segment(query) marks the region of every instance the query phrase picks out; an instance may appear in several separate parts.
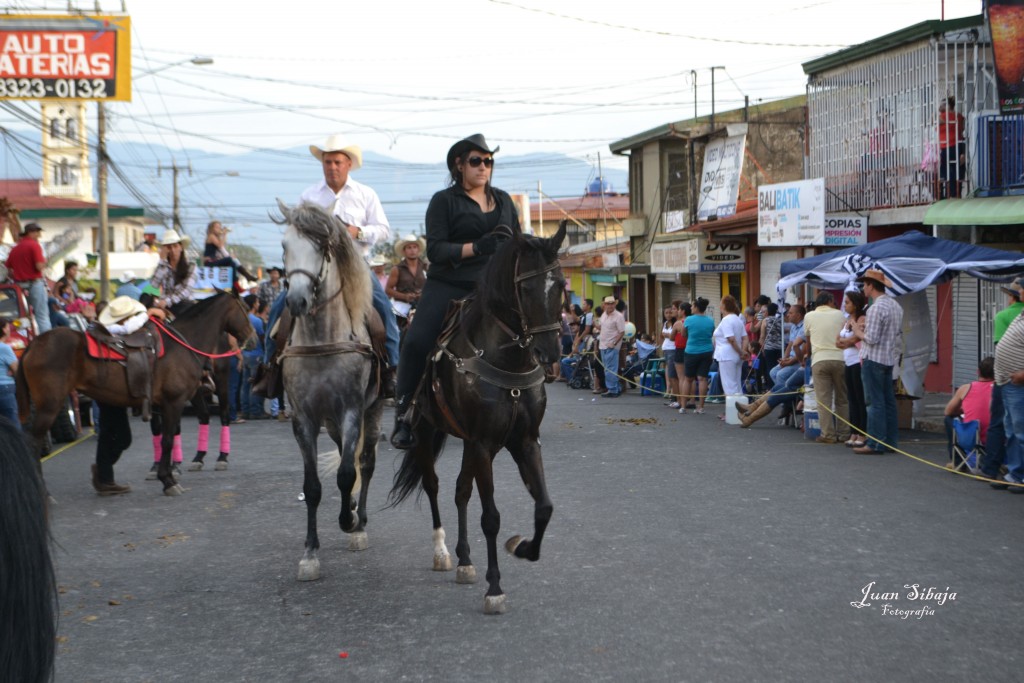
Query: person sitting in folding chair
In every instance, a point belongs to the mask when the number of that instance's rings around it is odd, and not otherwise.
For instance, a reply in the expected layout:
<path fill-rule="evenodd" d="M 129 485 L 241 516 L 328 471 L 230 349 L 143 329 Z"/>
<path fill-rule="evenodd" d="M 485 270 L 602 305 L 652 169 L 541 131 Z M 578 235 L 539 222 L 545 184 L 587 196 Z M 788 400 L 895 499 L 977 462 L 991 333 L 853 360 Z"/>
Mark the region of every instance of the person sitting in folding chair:
<path fill-rule="evenodd" d="M 994 358 L 990 356 L 982 360 L 978 368 L 979 379 L 959 387 L 945 408 L 945 429 L 947 437 L 949 461 L 945 467 L 955 470 L 976 472 L 978 468 L 976 446 L 985 446 L 990 417 L 990 405 L 994 380 Z"/>

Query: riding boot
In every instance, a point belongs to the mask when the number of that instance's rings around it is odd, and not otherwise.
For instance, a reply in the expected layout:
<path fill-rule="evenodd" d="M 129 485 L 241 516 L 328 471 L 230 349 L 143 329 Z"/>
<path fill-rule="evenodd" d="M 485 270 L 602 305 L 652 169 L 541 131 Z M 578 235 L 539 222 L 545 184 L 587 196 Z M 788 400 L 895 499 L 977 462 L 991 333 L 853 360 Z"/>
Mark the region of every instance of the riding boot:
<path fill-rule="evenodd" d="M 767 393 L 752 402 L 747 404 L 737 402 L 736 404 L 735 404 L 738 412 L 744 415 L 751 413 L 767 400 Z"/>
<path fill-rule="evenodd" d="M 396 386 L 396 368 L 393 366 L 385 366 L 381 372 L 381 397 L 384 399 L 394 399 Z"/>
<path fill-rule="evenodd" d="M 216 387 L 213 378 L 213 368 L 208 360 L 203 366 L 202 377 L 200 388 L 205 394 L 211 396 L 216 393 Z"/>
<path fill-rule="evenodd" d="M 100 480 L 97 464 L 91 465 L 92 479 L 92 484 L 94 488 L 100 496 L 109 496 L 129 493 L 132 488 L 128 485 L 120 485 L 115 482 L 105 482 Z"/>
<path fill-rule="evenodd" d="M 414 410 L 410 404 L 410 397 L 404 394 L 397 402 L 395 410 L 395 425 L 390 440 L 391 445 L 397 449 L 406 450 L 416 447 L 417 441 L 412 428 L 412 423 L 414 416 Z"/>
<path fill-rule="evenodd" d="M 748 428 L 753 424 L 764 417 L 771 413 L 773 407 L 766 402 L 762 402 L 756 409 L 740 418 L 742 428 Z"/>

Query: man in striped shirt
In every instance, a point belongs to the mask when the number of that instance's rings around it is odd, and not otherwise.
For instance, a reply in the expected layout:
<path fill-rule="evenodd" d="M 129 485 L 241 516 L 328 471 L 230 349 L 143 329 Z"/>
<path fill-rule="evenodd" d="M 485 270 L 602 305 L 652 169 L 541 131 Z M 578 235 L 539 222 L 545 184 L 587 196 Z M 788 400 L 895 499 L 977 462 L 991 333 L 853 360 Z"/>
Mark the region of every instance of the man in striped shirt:
<path fill-rule="evenodd" d="M 886 295 L 886 287 L 891 287 L 891 283 L 881 270 L 868 269 L 858 280 L 863 282 L 865 296 L 872 300 L 864 323 L 853 328 L 856 337 L 861 340 L 862 377 L 867 408 L 867 429 L 869 436 L 864 446 L 853 450 L 858 454 L 881 454 L 897 446 L 898 432 L 898 421 L 893 382 L 893 368 L 898 363 L 901 352 L 903 309 L 891 296 Z"/>
<path fill-rule="evenodd" d="M 1001 390 L 1004 410 L 1003 422 L 1006 436 L 1005 463 L 1008 471 L 1005 477 L 1006 481 L 1018 484 L 1024 482 L 1024 312 L 1021 313 L 1009 325 L 996 347 L 995 362 L 995 385 Z M 1015 493 L 1024 493 L 1024 487 L 1016 486 L 1009 489 Z"/>

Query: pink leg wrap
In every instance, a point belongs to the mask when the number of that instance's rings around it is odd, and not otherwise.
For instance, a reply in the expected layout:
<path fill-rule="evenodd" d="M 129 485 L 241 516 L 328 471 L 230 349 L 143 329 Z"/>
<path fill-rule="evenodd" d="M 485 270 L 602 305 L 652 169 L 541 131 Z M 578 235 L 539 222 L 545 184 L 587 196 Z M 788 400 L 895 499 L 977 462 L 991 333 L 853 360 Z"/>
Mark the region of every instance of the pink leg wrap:
<path fill-rule="evenodd" d="M 174 438 L 172 453 L 172 463 L 181 463 L 183 459 L 183 454 L 181 440 L 181 436 L 177 434 Z"/>
<path fill-rule="evenodd" d="M 225 425 L 221 427 L 220 434 L 220 452 L 230 454 L 231 448 L 230 427 Z"/>
<path fill-rule="evenodd" d="M 159 462 L 161 458 L 162 452 L 162 436 L 153 436 L 152 439 L 153 446 L 154 462 Z"/>
<path fill-rule="evenodd" d="M 199 427 L 197 443 L 197 451 L 204 452 L 208 451 L 209 433 L 209 424 L 200 424 Z"/>

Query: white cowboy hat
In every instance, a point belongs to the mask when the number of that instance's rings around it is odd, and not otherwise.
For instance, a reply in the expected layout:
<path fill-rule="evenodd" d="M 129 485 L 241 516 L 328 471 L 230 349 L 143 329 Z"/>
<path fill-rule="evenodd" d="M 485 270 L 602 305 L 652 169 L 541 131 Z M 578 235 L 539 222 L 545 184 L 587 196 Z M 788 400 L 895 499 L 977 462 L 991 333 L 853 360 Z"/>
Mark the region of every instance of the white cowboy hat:
<path fill-rule="evenodd" d="M 177 231 L 173 229 L 165 230 L 159 243 L 162 246 L 164 246 L 186 242 L 185 238 L 179 235 Z"/>
<path fill-rule="evenodd" d="M 418 243 L 420 247 L 421 256 L 427 247 L 425 241 L 422 237 L 412 234 L 408 234 L 397 241 L 395 245 L 395 254 L 400 259 L 405 259 L 404 248 L 408 243 Z"/>
<path fill-rule="evenodd" d="M 113 324 L 125 318 L 133 316 L 139 313 L 145 313 L 147 310 L 144 305 L 128 296 L 120 296 L 113 299 L 103 310 L 98 317 L 99 322 L 105 326 Z"/>
<path fill-rule="evenodd" d="M 370 261 L 370 266 L 373 267 L 383 266 L 387 265 L 387 261 L 384 257 L 380 255 L 375 255 Z"/>
<path fill-rule="evenodd" d="M 123 284 L 127 284 L 135 280 L 136 276 L 134 272 L 130 270 L 125 270 L 122 274 L 118 279 Z"/>
<path fill-rule="evenodd" d="M 361 149 L 358 145 L 347 144 L 342 135 L 332 135 L 327 138 L 322 148 L 310 144 L 309 149 L 312 155 L 322 162 L 324 153 L 335 152 L 342 152 L 352 160 L 352 170 L 360 169 L 362 162 L 362 154 Z"/>

